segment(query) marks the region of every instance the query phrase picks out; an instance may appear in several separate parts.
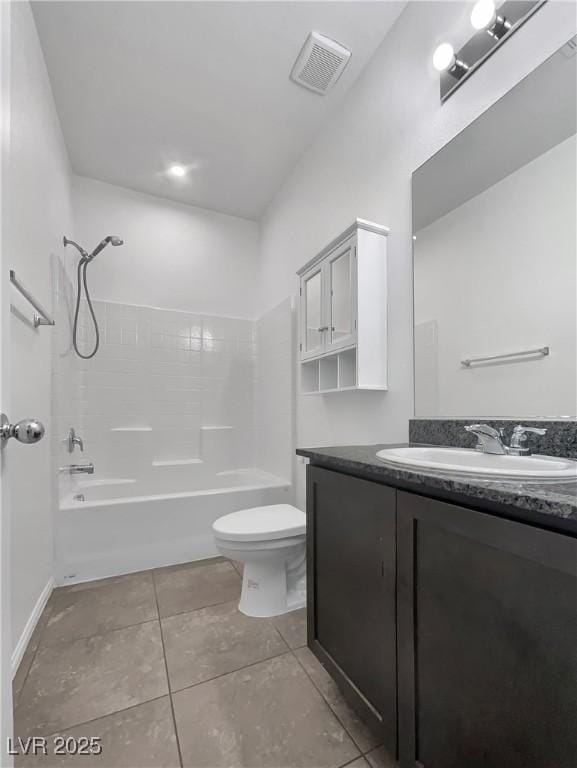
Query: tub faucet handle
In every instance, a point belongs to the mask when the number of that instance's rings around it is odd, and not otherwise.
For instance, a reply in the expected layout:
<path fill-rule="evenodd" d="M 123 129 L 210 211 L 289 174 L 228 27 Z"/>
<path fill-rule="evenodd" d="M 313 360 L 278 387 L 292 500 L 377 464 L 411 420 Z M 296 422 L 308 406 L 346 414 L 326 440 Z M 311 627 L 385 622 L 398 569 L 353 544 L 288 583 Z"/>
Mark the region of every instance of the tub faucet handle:
<path fill-rule="evenodd" d="M 68 452 L 73 454 L 75 446 L 79 446 L 80 451 L 84 452 L 84 446 L 82 438 L 76 435 L 74 427 L 70 427 L 69 434 L 67 440 Z"/>

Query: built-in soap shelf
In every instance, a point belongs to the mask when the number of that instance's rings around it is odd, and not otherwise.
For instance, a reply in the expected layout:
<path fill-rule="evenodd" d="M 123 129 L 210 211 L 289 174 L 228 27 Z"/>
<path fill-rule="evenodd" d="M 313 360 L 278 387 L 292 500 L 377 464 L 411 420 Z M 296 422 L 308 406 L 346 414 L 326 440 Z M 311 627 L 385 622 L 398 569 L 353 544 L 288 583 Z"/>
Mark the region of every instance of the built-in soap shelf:
<path fill-rule="evenodd" d="M 308 361 L 303 361 L 301 365 L 301 393 L 306 394 L 327 393 L 348 390 L 357 388 L 357 349 L 354 347 Z"/>

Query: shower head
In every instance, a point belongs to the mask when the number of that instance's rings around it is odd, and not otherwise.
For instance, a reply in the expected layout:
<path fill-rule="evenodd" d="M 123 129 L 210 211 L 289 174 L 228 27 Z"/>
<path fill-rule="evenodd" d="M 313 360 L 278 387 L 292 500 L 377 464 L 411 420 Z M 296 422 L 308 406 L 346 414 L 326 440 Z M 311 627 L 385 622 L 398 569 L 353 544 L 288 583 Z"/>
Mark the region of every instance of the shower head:
<path fill-rule="evenodd" d="M 116 246 L 120 246 L 124 244 L 123 240 L 117 236 L 109 235 L 100 242 L 89 256 L 88 259 L 91 260 L 96 256 L 109 244 Z"/>

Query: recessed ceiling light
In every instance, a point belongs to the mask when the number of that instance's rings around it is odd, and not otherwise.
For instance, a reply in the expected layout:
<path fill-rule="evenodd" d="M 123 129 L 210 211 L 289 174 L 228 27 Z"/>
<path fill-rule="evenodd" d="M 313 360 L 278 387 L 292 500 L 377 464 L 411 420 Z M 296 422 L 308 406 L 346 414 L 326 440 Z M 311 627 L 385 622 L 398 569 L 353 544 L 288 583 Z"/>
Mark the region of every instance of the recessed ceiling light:
<path fill-rule="evenodd" d="M 187 168 L 180 164 L 173 164 L 168 168 L 167 173 L 174 178 L 183 178 L 187 173 Z"/>

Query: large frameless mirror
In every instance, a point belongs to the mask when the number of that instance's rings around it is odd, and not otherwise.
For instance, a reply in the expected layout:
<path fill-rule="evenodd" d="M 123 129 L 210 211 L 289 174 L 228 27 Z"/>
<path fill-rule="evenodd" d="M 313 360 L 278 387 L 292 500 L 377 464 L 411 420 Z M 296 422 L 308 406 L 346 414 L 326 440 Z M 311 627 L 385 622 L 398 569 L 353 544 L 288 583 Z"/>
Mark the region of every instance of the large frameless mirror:
<path fill-rule="evenodd" d="M 576 356 L 577 338 L 576 303 L 576 127 L 577 59 L 573 40 L 555 53 L 413 174 L 415 405 L 416 418 L 503 417 L 575 417 L 577 395 Z"/>

